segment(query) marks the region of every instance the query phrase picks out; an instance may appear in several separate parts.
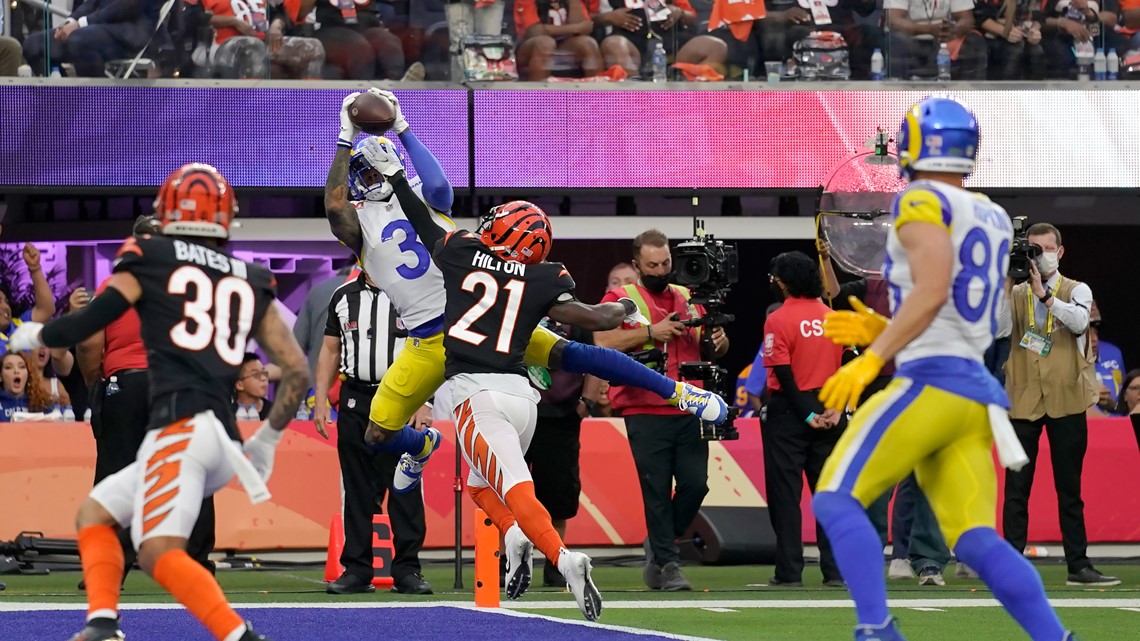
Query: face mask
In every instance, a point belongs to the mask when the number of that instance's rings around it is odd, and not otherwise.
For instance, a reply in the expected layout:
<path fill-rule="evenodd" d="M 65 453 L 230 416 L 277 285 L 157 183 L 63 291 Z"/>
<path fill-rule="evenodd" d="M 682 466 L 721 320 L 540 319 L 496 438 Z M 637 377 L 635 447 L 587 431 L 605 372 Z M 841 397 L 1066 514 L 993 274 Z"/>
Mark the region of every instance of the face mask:
<path fill-rule="evenodd" d="M 785 301 L 785 295 L 779 284 L 775 282 L 770 282 L 769 287 L 770 287 L 770 291 L 775 301 L 780 302 Z"/>
<path fill-rule="evenodd" d="M 1036 259 L 1038 270 L 1044 276 L 1049 276 L 1057 270 L 1059 265 L 1059 258 L 1057 252 L 1045 252 Z"/>
<path fill-rule="evenodd" d="M 670 279 L 670 274 L 662 275 L 641 275 L 641 281 L 643 286 L 650 291 L 656 293 L 662 293 L 667 289 Z"/>

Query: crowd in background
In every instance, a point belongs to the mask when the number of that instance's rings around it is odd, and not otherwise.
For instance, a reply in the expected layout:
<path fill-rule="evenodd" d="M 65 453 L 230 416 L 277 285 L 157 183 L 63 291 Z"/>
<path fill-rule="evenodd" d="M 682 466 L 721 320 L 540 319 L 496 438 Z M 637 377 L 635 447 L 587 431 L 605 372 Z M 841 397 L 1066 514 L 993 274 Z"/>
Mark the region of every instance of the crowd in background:
<path fill-rule="evenodd" d="M 1140 59 L 1132 61 L 1129 51 L 1140 53 L 1140 0 L 835 0 L 815 3 L 805 0 L 390 0 L 76 0 L 69 16 L 45 31 L 42 11 L 17 1 L 7 36 L 0 36 L 0 75 L 30 75 L 64 75 L 121 77 L 140 50 L 145 59 L 131 74 L 155 77 L 322 79 L 435 81 L 585 79 L 603 80 L 838 79 L 949 79 L 976 80 L 1063 79 L 1140 74 Z"/>

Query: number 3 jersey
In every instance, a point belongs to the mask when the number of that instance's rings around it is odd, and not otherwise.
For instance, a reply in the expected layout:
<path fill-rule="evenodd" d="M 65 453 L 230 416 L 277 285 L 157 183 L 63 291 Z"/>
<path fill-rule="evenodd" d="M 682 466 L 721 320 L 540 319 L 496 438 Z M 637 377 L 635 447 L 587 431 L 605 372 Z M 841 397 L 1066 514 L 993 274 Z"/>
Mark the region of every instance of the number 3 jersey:
<path fill-rule="evenodd" d="M 113 271 L 131 273 L 141 285 L 142 294 L 134 306 L 140 318 L 142 340 L 147 350 L 152 419 L 152 427 L 162 426 L 158 416 L 183 410 L 166 411 L 155 402 L 174 392 L 191 391 L 204 393 L 211 398 L 210 409 L 219 402 L 228 410 L 234 387 L 250 337 L 275 299 L 276 282 L 271 272 L 262 266 L 236 259 L 221 250 L 187 240 L 158 236 L 129 238 L 120 249 Z M 232 420 L 223 413 L 217 418 L 232 429 Z M 167 416 L 171 421 L 182 416 Z"/>
<path fill-rule="evenodd" d="M 884 274 L 889 286 L 892 315 L 914 288 L 910 264 L 896 232 L 910 222 L 927 222 L 945 228 L 951 238 L 953 259 L 949 296 L 929 327 L 899 352 L 895 359 L 899 369 L 898 375 L 921 379 L 929 384 L 983 402 L 1009 406 L 1004 392 L 983 364 L 984 354 L 993 341 L 997 328 L 997 307 L 1003 295 L 1013 231 L 1011 221 L 1006 211 L 983 195 L 945 184 L 927 181 L 916 181 L 896 197 L 892 209 L 894 229 L 888 237 Z"/>
<path fill-rule="evenodd" d="M 442 272 L 432 261 L 431 254 L 417 236 L 397 198 L 393 197 L 386 201 L 354 201 L 362 233 L 362 263 L 369 276 L 387 295 L 401 320 L 412 338 L 426 338 L 442 332 L 445 297 Z M 433 217 L 437 225 L 448 231 L 454 230 L 454 224 L 448 217 L 433 211 Z M 412 181 L 413 189 L 419 194 L 421 184 L 418 178 Z"/>
<path fill-rule="evenodd" d="M 574 299 L 575 282 L 561 263 L 526 264 L 503 260 L 488 251 L 486 246 L 468 231 L 450 234 L 437 244 L 434 256 L 442 271 L 446 292 L 446 325 L 448 329 L 444 339 L 447 379 L 462 374 L 509 374 L 526 377 L 524 355 L 532 333 L 553 305 Z M 524 377 L 523 385 L 529 389 Z"/>

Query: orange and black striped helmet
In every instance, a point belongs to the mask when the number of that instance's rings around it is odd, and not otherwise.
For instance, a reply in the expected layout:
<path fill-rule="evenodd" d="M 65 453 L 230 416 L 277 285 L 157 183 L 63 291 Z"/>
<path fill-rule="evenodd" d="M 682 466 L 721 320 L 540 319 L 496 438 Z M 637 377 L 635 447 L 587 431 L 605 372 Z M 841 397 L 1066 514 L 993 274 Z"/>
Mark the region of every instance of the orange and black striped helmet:
<path fill-rule="evenodd" d="M 548 218 L 544 211 L 535 204 L 525 201 L 512 201 L 493 208 L 481 218 L 479 229 L 481 241 L 494 253 L 507 260 L 531 264 L 542 262 L 549 254 L 552 242 L 552 229 Z"/>
<path fill-rule="evenodd" d="M 238 214 L 238 204 L 230 183 L 215 167 L 202 163 L 189 163 L 174 171 L 162 185 L 154 202 L 154 211 L 164 235 L 177 236 L 188 236 L 227 239 L 233 219 Z"/>

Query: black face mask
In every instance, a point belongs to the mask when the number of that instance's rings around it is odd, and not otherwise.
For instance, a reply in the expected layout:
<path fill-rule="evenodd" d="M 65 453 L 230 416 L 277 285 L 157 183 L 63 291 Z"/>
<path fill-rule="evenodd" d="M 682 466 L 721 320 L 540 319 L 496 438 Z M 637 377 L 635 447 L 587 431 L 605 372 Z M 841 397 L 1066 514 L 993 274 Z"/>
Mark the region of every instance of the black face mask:
<path fill-rule="evenodd" d="M 770 287 L 770 291 L 774 298 L 776 302 L 781 302 L 785 300 L 785 295 L 779 284 L 775 282 L 771 282 L 769 286 Z"/>
<path fill-rule="evenodd" d="M 672 275 L 668 273 L 663 275 L 641 275 L 641 282 L 644 287 L 650 291 L 656 293 L 662 293 L 667 289 Z"/>

